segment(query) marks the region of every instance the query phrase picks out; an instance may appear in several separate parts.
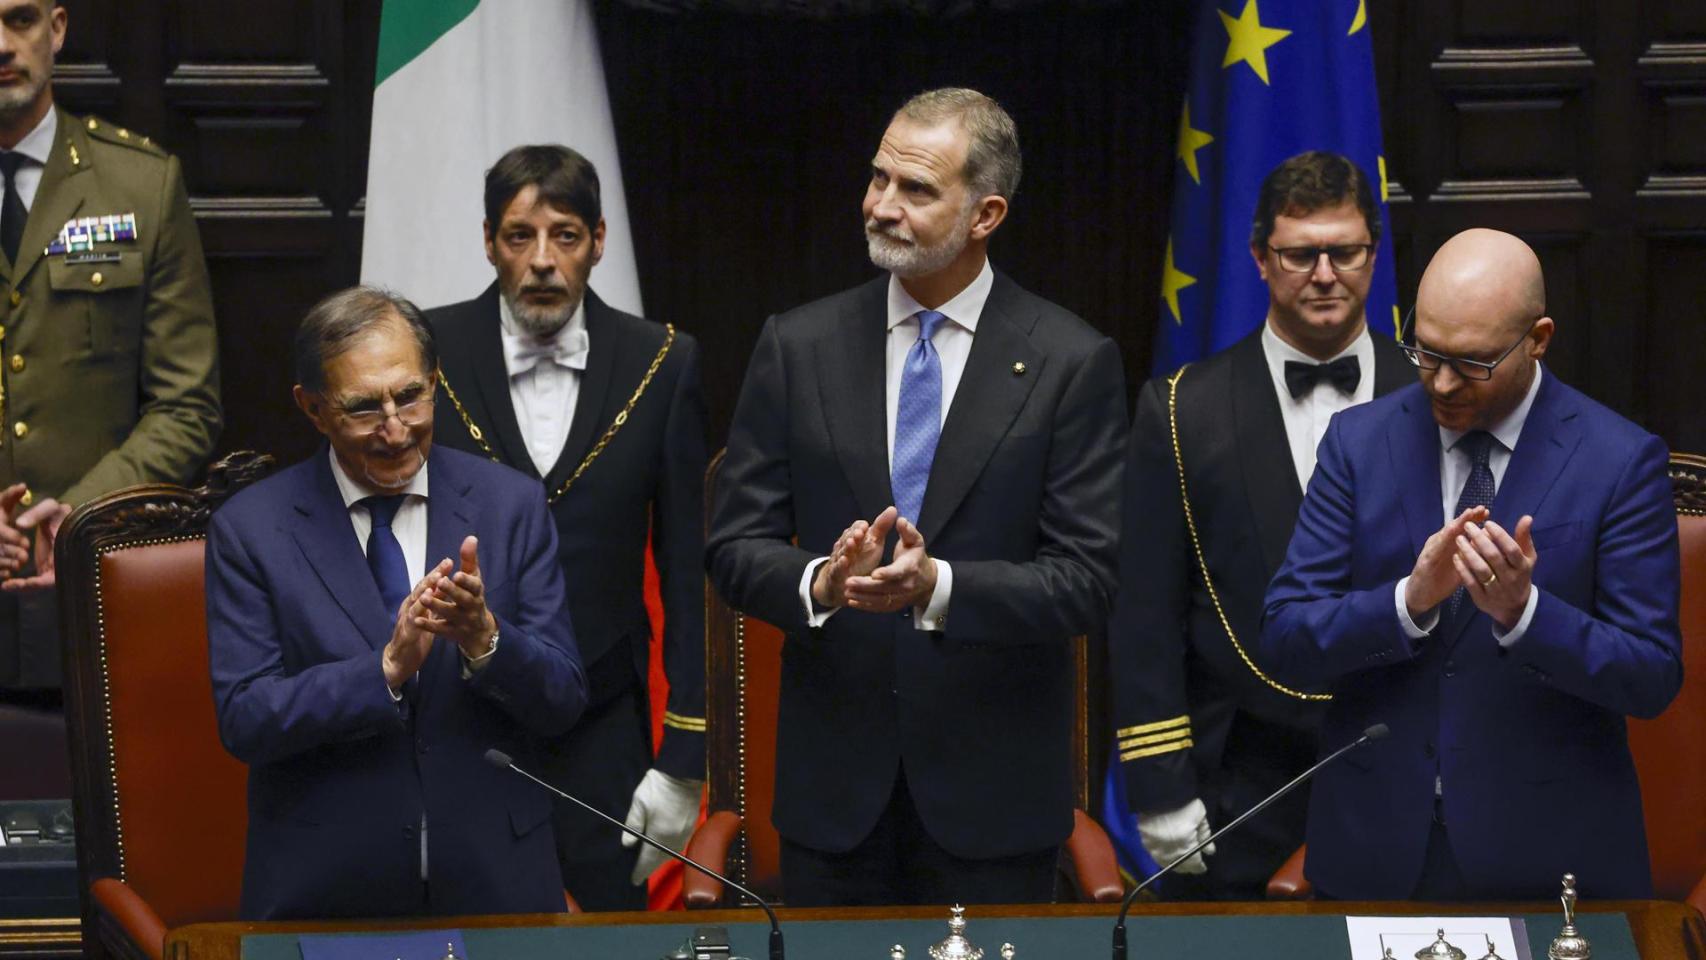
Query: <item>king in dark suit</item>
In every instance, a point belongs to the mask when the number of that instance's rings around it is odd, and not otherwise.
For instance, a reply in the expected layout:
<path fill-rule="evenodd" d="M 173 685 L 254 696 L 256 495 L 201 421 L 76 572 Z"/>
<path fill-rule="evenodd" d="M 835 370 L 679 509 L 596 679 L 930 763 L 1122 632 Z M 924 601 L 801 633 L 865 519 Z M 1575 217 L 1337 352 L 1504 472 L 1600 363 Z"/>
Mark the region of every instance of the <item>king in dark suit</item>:
<path fill-rule="evenodd" d="M 1406 349 L 1421 370 L 1420 383 L 1337 416 L 1328 429 L 1284 564 L 1269 589 L 1260 647 L 1266 667 L 1283 682 L 1334 692 L 1323 725 L 1323 750 L 1340 746 L 1377 721 L 1389 725 L 1391 736 L 1321 772 L 1310 799 L 1306 874 L 1317 888 L 1338 899 L 1526 899 L 1547 896 L 1567 870 L 1600 899 L 1647 898 L 1652 891 L 1638 782 L 1626 741 L 1625 716 L 1656 716 L 1682 683 L 1677 530 L 1663 442 L 1562 383 L 1540 363 L 1552 336 L 1539 260 L 1517 237 L 1473 229 L 1445 243 L 1424 273 Z"/>
<path fill-rule="evenodd" d="M 544 481 L 558 534 L 559 558 L 589 682 L 589 710 L 571 732 L 545 745 L 545 777 L 585 801 L 680 850 L 696 822 L 705 772 L 703 502 L 706 448 L 697 341 L 689 334 L 612 309 L 586 286 L 605 242 L 598 177 L 591 163 L 566 146 L 516 146 L 487 173 L 485 243 L 498 280 L 476 299 L 427 312 L 439 338 L 441 374 L 435 433 L 440 443 L 490 458 Z M 564 885 L 586 910 L 645 909 L 645 880 L 662 858 L 571 803 L 558 801 L 554 824 Z M 670 684 L 661 740 L 654 758 L 648 676 L 651 628 L 643 593 L 647 544 L 651 544 L 663 595 L 664 666 Z"/>
<path fill-rule="evenodd" d="M 1296 776 L 1314 761 L 1323 694 L 1280 684 L 1254 666 L 1249 655 L 1258 637 L 1265 588 L 1284 556 L 1321 434 L 1334 413 L 1415 381 L 1415 373 L 1391 338 L 1370 336 L 1365 311 L 1382 224 L 1367 177 L 1338 153 L 1306 152 L 1271 170 L 1259 190 L 1250 250 L 1271 298 L 1261 327 L 1219 354 L 1148 383 L 1140 393 L 1126 460 L 1119 593 L 1109 628 L 1109 656 L 1121 769 L 1142 842 L 1162 866 Z M 1194 856 L 1164 882 L 1168 899 L 1261 899 L 1267 879 L 1302 842 L 1308 792 L 1301 789 L 1215 844 L 1210 857 Z"/>
<path fill-rule="evenodd" d="M 240 912 L 255 919 L 559 911 L 565 906 L 551 839 L 549 794 L 484 760 L 494 746 L 530 766 L 534 738 L 568 729 L 583 709 L 586 685 L 565 608 L 555 536 L 538 482 L 461 452 L 432 449 L 434 343 L 430 329 L 411 303 L 378 291 L 357 288 L 330 296 L 310 312 L 297 336 L 297 403 L 331 442 L 322 451 L 233 497 L 211 520 L 206 569 L 210 669 L 222 741 L 249 769 L 249 825 Z"/>
<path fill-rule="evenodd" d="M 1010 116 L 975 90 L 945 89 L 919 95 L 897 111 L 876 152 L 863 206 L 870 256 L 889 276 L 772 318 L 763 329 L 744 382 L 714 503 L 708 563 L 715 585 L 733 606 L 784 629 L 773 820 L 781 835 L 784 894 L 790 904 L 1049 900 L 1056 852 L 1072 826 L 1071 707 L 1074 695 L 1071 640 L 1103 621 L 1111 602 L 1124 402 L 1120 359 L 1114 344 L 1072 314 L 1023 290 L 987 264 L 987 240 L 1002 221 L 1019 178 L 1019 142 Z"/>

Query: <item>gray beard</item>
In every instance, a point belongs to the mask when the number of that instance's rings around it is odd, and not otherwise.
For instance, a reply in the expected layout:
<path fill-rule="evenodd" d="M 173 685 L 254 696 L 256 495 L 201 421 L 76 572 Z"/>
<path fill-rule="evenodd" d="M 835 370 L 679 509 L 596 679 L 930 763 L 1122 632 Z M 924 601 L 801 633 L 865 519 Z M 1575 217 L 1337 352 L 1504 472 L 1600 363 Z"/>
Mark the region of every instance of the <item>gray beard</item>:
<path fill-rule="evenodd" d="M 950 238 L 937 247 L 927 247 L 894 239 L 882 233 L 872 223 L 867 222 L 865 231 L 869 258 L 875 266 L 899 277 L 906 278 L 930 275 L 945 269 L 962 253 L 969 241 L 967 233 L 975 208 L 969 205 L 956 224 Z"/>
<path fill-rule="evenodd" d="M 31 107 L 49 81 L 30 75 L 23 86 L 14 87 L 0 92 L 0 120 L 14 120 Z"/>
<path fill-rule="evenodd" d="M 532 307 L 521 302 L 514 296 L 506 291 L 504 298 L 514 319 L 527 334 L 537 339 L 547 339 L 556 335 L 572 318 L 579 304 L 567 304 L 557 309 Z"/>

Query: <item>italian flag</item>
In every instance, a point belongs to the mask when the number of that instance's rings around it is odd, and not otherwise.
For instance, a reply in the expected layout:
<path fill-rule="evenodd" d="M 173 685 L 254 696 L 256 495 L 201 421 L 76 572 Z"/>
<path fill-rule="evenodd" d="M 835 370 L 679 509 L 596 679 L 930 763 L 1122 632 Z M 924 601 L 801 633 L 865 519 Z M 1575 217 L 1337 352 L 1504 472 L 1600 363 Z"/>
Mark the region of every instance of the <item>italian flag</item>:
<path fill-rule="evenodd" d="M 611 306 L 642 314 L 629 222 L 591 0 L 384 0 L 379 38 L 361 269 L 361 282 L 386 286 L 426 308 L 474 298 L 495 279 L 483 250 L 483 174 L 508 148 L 525 143 L 561 143 L 585 155 L 599 170 L 607 232 L 605 255 L 593 274 L 591 285 Z"/>

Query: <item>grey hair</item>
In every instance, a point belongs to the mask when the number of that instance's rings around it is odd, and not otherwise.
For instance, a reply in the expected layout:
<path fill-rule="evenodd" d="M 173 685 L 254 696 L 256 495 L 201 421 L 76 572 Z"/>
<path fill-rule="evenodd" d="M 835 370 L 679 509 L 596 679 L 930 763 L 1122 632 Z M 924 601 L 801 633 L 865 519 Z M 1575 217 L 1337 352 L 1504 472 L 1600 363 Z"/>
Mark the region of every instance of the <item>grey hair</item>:
<path fill-rule="evenodd" d="M 997 101 L 975 90 L 949 87 L 931 90 L 915 95 L 898 110 L 895 115 L 923 125 L 934 125 L 956 119 L 968 133 L 970 142 L 963 172 L 964 179 L 982 193 L 998 195 L 1011 200 L 1018 188 L 1022 170 L 1022 159 L 1016 126 L 1012 118 Z"/>
<path fill-rule="evenodd" d="M 438 367 L 438 357 L 434 335 L 419 308 L 410 301 L 388 290 L 369 286 L 356 286 L 328 295 L 311 308 L 298 327 L 293 341 L 293 357 L 297 383 L 310 392 L 323 393 L 326 387 L 325 367 L 327 362 L 345 352 L 355 338 L 395 317 L 402 319 L 416 339 L 421 355 L 423 370 L 430 373 Z"/>

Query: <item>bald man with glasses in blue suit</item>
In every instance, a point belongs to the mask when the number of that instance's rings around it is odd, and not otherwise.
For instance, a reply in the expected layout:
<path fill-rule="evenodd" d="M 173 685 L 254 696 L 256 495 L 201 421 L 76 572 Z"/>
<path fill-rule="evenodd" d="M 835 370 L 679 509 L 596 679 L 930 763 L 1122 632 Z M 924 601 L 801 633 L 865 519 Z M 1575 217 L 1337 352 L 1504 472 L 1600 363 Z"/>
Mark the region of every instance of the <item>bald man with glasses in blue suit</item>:
<path fill-rule="evenodd" d="M 1446 242 L 1425 272 L 1405 350 L 1420 372 L 1419 384 L 1337 416 L 1326 433 L 1285 563 L 1268 590 L 1260 648 L 1265 664 L 1283 681 L 1331 688 L 1321 747 L 1333 750 L 1376 721 L 1390 725 L 1391 737 L 1323 772 L 1312 788 L 1306 873 L 1318 891 L 1337 899 L 1516 899 L 1548 896 L 1564 872 L 1577 873 L 1584 894 L 1608 900 L 1652 896 L 1639 787 L 1626 739 L 1625 716 L 1652 717 L 1665 709 L 1682 683 L 1677 532 L 1664 442 L 1559 381 L 1541 362 L 1553 335 L 1538 258 L 1521 240 L 1492 230 L 1470 230 Z"/>

